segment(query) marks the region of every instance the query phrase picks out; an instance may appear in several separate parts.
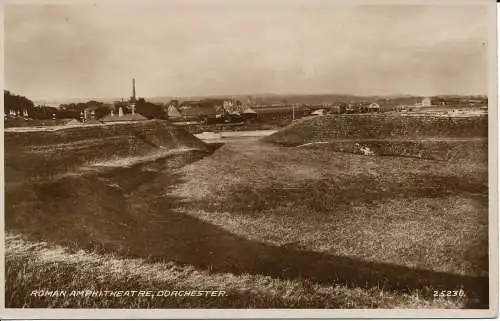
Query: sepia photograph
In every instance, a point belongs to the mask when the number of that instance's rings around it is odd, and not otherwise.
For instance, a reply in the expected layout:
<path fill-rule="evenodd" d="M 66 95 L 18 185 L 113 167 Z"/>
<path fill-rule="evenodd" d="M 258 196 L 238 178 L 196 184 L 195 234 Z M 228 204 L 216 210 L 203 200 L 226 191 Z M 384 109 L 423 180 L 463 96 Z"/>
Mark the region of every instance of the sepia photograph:
<path fill-rule="evenodd" d="M 1 316 L 84 315 L 114 316 L 131 311 L 182 316 L 196 310 L 200 317 L 289 316 L 315 317 L 354 316 L 357 310 L 361 317 L 396 316 L 448 316 L 492 317 L 498 314 L 498 255 L 497 124 L 496 6 L 494 1 L 369 1 L 271 0 L 267 1 L 167 0 L 161 1 L 46 2 L 8 2 L 2 7 L 3 143 L 2 193 L 3 213 L 3 304 Z"/>

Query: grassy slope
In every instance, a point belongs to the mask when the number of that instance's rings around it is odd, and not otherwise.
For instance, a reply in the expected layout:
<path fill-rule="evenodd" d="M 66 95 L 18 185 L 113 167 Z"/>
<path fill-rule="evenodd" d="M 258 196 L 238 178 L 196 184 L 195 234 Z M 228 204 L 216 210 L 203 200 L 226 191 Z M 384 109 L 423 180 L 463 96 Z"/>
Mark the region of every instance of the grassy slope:
<path fill-rule="evenodd" d="M 263 275 L 218 273 L 198 269 L 189 265 L 180 265 L 169 262 L 150 263 L 142 259 L 127 259 L 114 255 L 102 255 L 86 252 L 82 250 L 75 252 L 59 246 L 29 242 L 19 235 L 7 234 L 6 275 L 6 307 L 32 307 L 136 308 L 314 308 L 460 308 L 466 304 L 464 298 L 452 300 L 441 298 L 426 300 L 420 296 L 418 291 L 408 294 L 401 294 L 375 287 L 362 289 L 333 284 L 327 285 L 316 284 L 304 279 L 286 280 Z M 141 297 L 104 298 L 100 297 L 35 297 L 28 295 L 33 289 L 66 290 L 106 290 L 110 291 L 125 290 L 221 290 L 226 291 L 226 295 L 219 297 Z"/>
<path fill-rule="evenodd" d="M 265 140 L 283 145 L 294 146 L 311 142 L 335 140 L 340 139 L 389 139 L 393 138 L 406 139 L 437 138 L 452 138 L 488 137 L 488 117 L 484 115 L 467 117 L 440 117 L 428 115 L 424 116 L 407 116 L 396 114 L 354 114 L 352 115 L 328 115 L 301 119 L 266 138 Z"/>
<path fill-rule="evenodd" d="M 211 156 L 184 168 L 187 182 L 178 189 L 179 196 L 189 197 L 187 208 L 201 211 L 204 218 L 239 231 L 249 236 L 278 244 L 295 243 L 319 251 L 345 255 L 355 255 L 369 260 L 418 266 L 464 274 L 487 275 L 486 265 L 478 265 L 485 249 L 487 216 L 487 166 L 389 157 L 373 157 L 321 151 L 280 148 L 262 143 L 247 143 L 241 148 L 236 145 L 225 145 Z M 444 255 L 450 257 L 450 262 L 440 261 Z M 471 258 L 463 261 L 464 256 Z"/>
<path fill-rule="evenodd" d="M 487 188 L 487 168 L 485 164 L 464 164 L 391 157 L 372 157 L 317 150 L 304 150 L 249 143 L 243 146 L 225 145 L 210 157 L 185 167 L 186 182 L 178 191 L 178 195 L 187 198 L 184 209 L 193 215 L 236 234 L 255 240 L 262 240 L 276 245 L 358 259 L 362 262 L 378 262 L 413 268 L 475 276 L 486 276 L 488 272 L 487 218 L 488 214 Z"/>
<path fill-rule="evenodd" d="M 401 307 L 461 307 L 484 306 L 484 280 L 472 277 L 487 276 L 487 167 L 483 164 L 464 164 L 389 157 L 383 158 L 281 147 L 255 142 L 226 144 L 212 155 L 172 173 L 179 166 L 170 164 L 166 167 L 125 170 L 122 174 L 65 181 L 74 189 L 84 186 L 83 194 L 72 200 L 46 204 L 30 203 L 23 209 L 9 208 L 6 219 L 7 228 L 34 241 L 26 241 L 11 233 L 7 240 L 7 302 L 12 306 L 133 307 L 328 307 L 332 308 Z M 68 301 L 50 298 L 34 300 L 26 292 L 37 287 L 115 289 L 123 288 L 174 289 L 193 288 L 197 289 L 224 288 L 229 296 L 208 302 L 190 299 L 150 300 L 112 300 L 92 299 Z M 454 298 L 434 300 L 432 290 L 461 288 L 466 290 L 468 297 L 464 300 Z M 62 244 L 70 248 L 37 243 L 36 240 L 50 240 L 52 244 Z M 48 191 L 45 187 L 33 190 L 35 198 Z M 19 213 L 15 220 L 8 213 Z M 80 248 L 93 251 L 84 254 Z"/>
<path fill-rule="evenodd" d="M 175 149 L 189 148 L 207 151 L 207 145 L 178 126 L 174 126 L 167 121 L 155 120 L 126 124 L 114 124 L 98 126 L 87 126 L 63 128 L 56 131 L 22 132 L 5 132 L 5 171 L 7 184 L 66 173 L 70 171 L 77 171 L 83 166 L 93 163 L 110 161 L 118 158 L 154 156 Z"/>

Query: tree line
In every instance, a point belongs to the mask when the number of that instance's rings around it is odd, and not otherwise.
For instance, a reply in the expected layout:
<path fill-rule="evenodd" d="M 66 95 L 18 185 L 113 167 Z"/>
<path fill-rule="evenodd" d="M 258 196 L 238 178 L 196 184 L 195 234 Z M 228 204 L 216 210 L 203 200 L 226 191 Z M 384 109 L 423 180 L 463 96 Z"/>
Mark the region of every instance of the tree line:
<path fill-rule="evenodd" d="M 46 106 L 36 106 L 31 100 L 24 96 L 12 94 L 9 90 L 4 90 L 4 110 L 6 115 L 9 115 L 12 111 L 21 117 L 27 112 L 28 118 L 35 119 L 53 119 L 72 118 L 81 120 L 85 109 L 90 108 L 94 111 L 95 118 L 98 119 L 110 114 L 112 110 L 117 114 L 119 106 L 123 108 L 124 113 L 131 113 L 128 102 L 121 102 L 113 104 L 107 104 L 95 100 L 91 100 L 86 102 L 62 104 L 58 108 Z M 136 102 L 135 112 L 140 114 L 148 118 L 166 119 L 167 116 L 162 105 L 155 104 L 147 101 L 143 98 L 139 98 Z"/>

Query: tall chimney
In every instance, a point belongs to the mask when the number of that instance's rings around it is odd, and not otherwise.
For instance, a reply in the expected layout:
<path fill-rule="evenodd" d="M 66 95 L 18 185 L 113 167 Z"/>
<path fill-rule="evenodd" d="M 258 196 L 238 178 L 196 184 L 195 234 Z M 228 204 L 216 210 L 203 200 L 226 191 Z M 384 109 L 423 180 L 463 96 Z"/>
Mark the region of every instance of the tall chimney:
<path fill-rule="evenodd" d="M 132 99 L 135 103 L 136 100 L 136 96 L 135 83 L 135 78 L 133 78 L 133 83 L 132 81 L 133 85 L 133 94 Z"/>

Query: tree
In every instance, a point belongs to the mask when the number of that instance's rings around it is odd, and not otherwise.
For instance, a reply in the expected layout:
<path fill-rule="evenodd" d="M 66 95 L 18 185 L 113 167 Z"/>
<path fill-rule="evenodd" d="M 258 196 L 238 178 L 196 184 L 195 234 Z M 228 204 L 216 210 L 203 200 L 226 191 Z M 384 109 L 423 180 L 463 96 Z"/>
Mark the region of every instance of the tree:
<path fill-rule="evenodd" d="M 12 110 L 17 111 L 22 114 L 24 112 L 23 111 L 27 110 L 29 115 L 31 115 L 31 112 L 34 107 L 34 103 L 32 101 L 25 97 L 20 95 L 15 95 L 11 94 L 9 90 L 4 90 L 4 108 L 6 114 L 7 114 Z"/>
<path fill-rule="evenodd" d="M 222 103 L 225 101 L 221 99 L 203 99 L 197 103 L 197 105 L 203 108 L 215 108 L 215 106 L 224 104 Z"/>
<path fill-rule="evenodd" d="M 99 119 L 106 116 L 110 114 L 111 109 L 105 106 L 100 106 L 102 107 L 98 107 L 95 111 L 95 115 L 96 119 Z"/>
<path fill-rule="evenodd" d="M 159 119 L 166 119 L 166 116 L 163 108 L 159 105 L 157 105 L 153 103 L 145 101 L 143 98 L 141 98 L 137 100 L 136 107 L 135 109 L 137 113 L 139 113 L 147 118 L 152 119 L 154 118 Z"/>
<path fill-rule="evenodd" d="M 78 112 L 70 110 L 63 109 L 59 109 L 56 114 L 56 118 L 64 119 L 71 118 L 78 119 L 80 118 L 80 114 Z"/>
<path fill-rule="evenodd" d="M 92 101 L 88 101 L 87 103 L 84 103 L 88 106 L 101 106 L 105 104 L 103 102 L 99 102 L 94 100 L 90 100 Z"/>
<path fill-rule="evenodd" d="M 173 105 L 175 107 L 179 107 L 179 101 L 177 100 L 170 100 L 167 104 L 167 106 Z"/>
<path fill-rule="evenodd" d="M 44 106 L 39 106 L 34 108 L 33 107 L 31 114 L 29 114 L 30 118 L 37 119 L 52 119 L 54 115 L 55 116 L 57 117 L 58 112 L 59 112 L 57 108 Z"/>
<path fill-rule="evenodd" d="M 93 100 L 83 103 L 76 103 L 63 104 L 59 105 L 60 109 L 71 111 L 75 112 L 79 114 L 84 110 L 90 107 L 96 107 L 98 108 L 103 107 L 106 105 L 102 102 L 97 101 Z"/>

